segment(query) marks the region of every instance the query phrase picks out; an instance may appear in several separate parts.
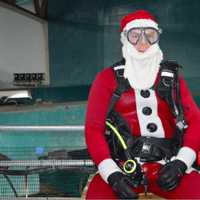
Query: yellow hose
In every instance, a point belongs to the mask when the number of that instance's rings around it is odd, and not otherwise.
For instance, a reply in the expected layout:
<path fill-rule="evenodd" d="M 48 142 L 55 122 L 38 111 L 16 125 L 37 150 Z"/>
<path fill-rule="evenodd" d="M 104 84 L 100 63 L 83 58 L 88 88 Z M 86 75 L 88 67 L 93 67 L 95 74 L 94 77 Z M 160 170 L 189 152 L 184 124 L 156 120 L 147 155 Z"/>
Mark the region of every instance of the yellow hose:
<path fill-rule="evenodd" d="M 129 173 L 133 173 L 136 169 L 137 164 L 136 164 L 135 160 L 129 159 L 123 164 L 123 168 L 125 172 L 129 174 Z M 128 147 L 127 146 L 119 132 L 110 122 L 106 121 L 106 125 L 112 130 L 117 137 L 121 144 L 124 150 L 127 150 Z M 130 166 L 130 169 L 127 169 L 128 166 Z"/>
<path fill-rule="evenodd" d="M 124 150 L 128 149 L 127 148 L 127 146 L 124 141 L 122 137 L 118 131 L 110 122 L 106 121 L 106 125 L 111 129 L 112 129 L 115 134 L 119 140 Z"/>

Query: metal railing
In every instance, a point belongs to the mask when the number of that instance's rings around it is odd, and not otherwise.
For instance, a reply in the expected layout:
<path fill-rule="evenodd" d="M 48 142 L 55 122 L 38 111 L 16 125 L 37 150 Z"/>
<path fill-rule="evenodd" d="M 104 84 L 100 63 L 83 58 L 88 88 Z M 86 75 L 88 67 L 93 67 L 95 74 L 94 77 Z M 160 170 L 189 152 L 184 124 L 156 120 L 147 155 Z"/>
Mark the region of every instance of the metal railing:
<path fill-rule="evenodd" d="M 6 160 L 0 161 L 0 167 L 14 167 L 12 166 L 19 167 L 46 167 L 64 167 L 68 168 L 75 167 L 93 167 L 94 165 L 93 161 L 88 159 L 83 159 L 81 160 Z M 34 131 L 34 133 L 38 133 L 41 131 L 59 131 L 57 132 L 72 131 L 76 132 L 80 131 L 84 131 L 84 126 L 82 125 L 72 125 L 52 126 L 36 126 L 8 125 L 0 125 L 0 131 L 1 133 L 5 133 L 9 131 L 16 131 L 20 133 L 22 131 Z"/>
<path fill-rule="evenodd" d="M 80 167 L 84 166 L 87 167 L 94 166 L 94 162 L 89 159 L 82 159 L 78 160 L 18 160 L 4 161 L 0 161 L 0 167 L 14 167 L 12 166 L 19 167 L 27 167 L 25 166 L 34 167 L 49 167 L 47 166 L 55 167 L 59 166 L 61 167 L 65 166 L 66 167 Z"/>
<path fill-rule="evenodd" d="M 36 177 L 41 175 L 46 176 L 44 174 L 49 172 L 54 173 L 58 173 L 58 170 L 69 170 L 68 172 L 77 172 L 77 174 L 84 173 L 88 174 L 96 172 L 97 169 L 94 163 L 89 157 L 82 159 L 73 159 L 70 155 L 68 160 L 66 153 L 66 158 L 62 159 L 56 157 L 52 159 L 48 158 L 38 158 L 38 160 L 21 160 L 23 159 L 17 160 L 4 160 L 0 160 L 0 173 L 2 177 L 2 181 L 7 181 L 5 184 L 9 185 L 13 195 L 16 197 L 25 195 L 26 200 L 30 194 L 31 195 L 34 191 L 39 192 L 44 191 L 37 188 L 38 186 L 35 188 L 34 184 L 39 185 L 38 179 L 33 179 Z M 67 125 L 45 126 L 37 125 L 33 126 L 25 125 L 0 125 L 0 134 L 10 132 L 21 133 L 21 132 L 25 133 L 31 131 L 35 133 L 41 133 L 41 131 L 50 131 L 48 132 L 56 131 L 56 133 L 60 133 L 67 132 L 65 133 L 75 132 L 79 133 L 84 131 L 84 125 Z M 18 188 L 17 185 L 21 185 L 19 184 L 24 185 L 23 188 Z M 22 180 L 20 177 L 23 177 L 24 183 Z"/>
<path fill-rule="evenodd" d="M 54 126 L 23 126 L 19 125 L 21 126 L 11 125 L 0 125 L 0 129 L 1 133 L 8 131 L 37 131 L 35 132 L 44 131 L 60 131 L 58 132 L 67 131 L 84 131 L 84 126 L 82 125 L 70 125 Z"/>

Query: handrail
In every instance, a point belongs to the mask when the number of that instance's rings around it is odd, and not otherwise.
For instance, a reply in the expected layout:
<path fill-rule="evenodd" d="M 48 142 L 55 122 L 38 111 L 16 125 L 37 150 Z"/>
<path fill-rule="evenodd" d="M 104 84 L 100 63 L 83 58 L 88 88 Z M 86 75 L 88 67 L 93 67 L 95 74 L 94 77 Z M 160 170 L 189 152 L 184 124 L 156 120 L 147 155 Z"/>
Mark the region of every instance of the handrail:
<path fill-rule="evenodd" d="M 65 167 L 87 167 L 85 166 L 89 167 L 94 166 L 94 162 L 92 160 L 88 159 L 78 159 L 76 160 L 14 160 L 4 161 L 0 161 L 0 167 L 28 167 L 48 167 L 48 166 L 52 167 L 56 167 L 60 166 Z"/>
<path fill-rule="evenodd" d="M 64 125 L 58 126 L 60 125 L 56 126 L 37 126 L 39 125 L 33 126 L 28 126 L 24 125 L 26 126 L 18 125 L 20 126 L 16 125 L 0 125 L 0 130 L 1 134 L 3 130 L 5 132 L 8 131 L 35 131 L 33 132 L 42 131 L 61 131 L 59 132 L 66 131 L 84 131 L 84 126 L 82 125 Z"/>

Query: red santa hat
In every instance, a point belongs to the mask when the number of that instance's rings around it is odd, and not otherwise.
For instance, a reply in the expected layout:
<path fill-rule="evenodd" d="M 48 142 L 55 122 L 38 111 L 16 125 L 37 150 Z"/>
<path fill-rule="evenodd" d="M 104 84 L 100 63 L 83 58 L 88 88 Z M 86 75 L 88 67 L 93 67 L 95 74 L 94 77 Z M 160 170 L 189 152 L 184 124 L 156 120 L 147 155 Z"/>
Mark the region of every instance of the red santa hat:
<path fill-rule="evenodd" d="M 120 30 L 121 32 L 125 30 L 130 30 L 131 28 L 140 27 L 152 27 L 156 29 L 160 29 L 158 27 L 158 23 L 156 21 L 155 17 L 149 12 L 145 10 L 136 10 L 138 11 L 129 14 L 122 18 L 120 25 Z"/>

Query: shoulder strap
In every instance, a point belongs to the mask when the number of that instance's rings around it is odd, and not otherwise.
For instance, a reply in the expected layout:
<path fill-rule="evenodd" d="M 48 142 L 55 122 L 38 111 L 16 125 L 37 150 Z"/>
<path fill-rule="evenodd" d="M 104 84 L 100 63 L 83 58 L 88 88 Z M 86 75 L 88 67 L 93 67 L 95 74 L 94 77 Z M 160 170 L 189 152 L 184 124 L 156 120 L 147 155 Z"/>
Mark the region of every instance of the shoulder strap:
<path fill-rule="evenodd" d="M 157 91 L 159 95 L 162 99 L 166 100 L 170 107 L 175 117 L 176 116 L 179 114 L 179 111 L 175 101 L 175 94 L 176 94 L 174 89 L 177 89 L 178 75 L 178 70 L 179 66 L 177 62 L 175 61 L 162 61 L 160 65 L 160 78 L 159 82 L 157 86 Z"/>
<path fill-rule="evenodd" d="M 124 69 L 125 61 L 124 59 L 114 64 L 112 67 L 113 70 L 116 78 L 117 84 L 117 86 L 111 98 L 110 104 L 108 109 L 107 116 L 111 113 L 114 108 L 114 107 L 116 103 L 119 99 L 121 97 L 122 93 L 129 89 L 130 87 L 128 80 L 124 78 Z"/>
<path fill-rule="evenodd" d="M 171 61 L 167 60 L 169 61 L 164 61 L 161 63 L 160 74 L 160 80 L 157 86 L 157 91 L 160 97 L 167 101 L 172 111 L 172 112 L 176 118 L 176 135 L 175 133 L 176 140 L 180 140 L 178 142 L 181 147 L 182 144 L 182 139 L 183 135 L 182 135 L 187 126 L 186 122 L 184 118 L 183 105 L 182 107 L 180 92 L 180 84 L 178 76 L 179 72 L 178 69 L 182 67 L 175 61 Z"/>

